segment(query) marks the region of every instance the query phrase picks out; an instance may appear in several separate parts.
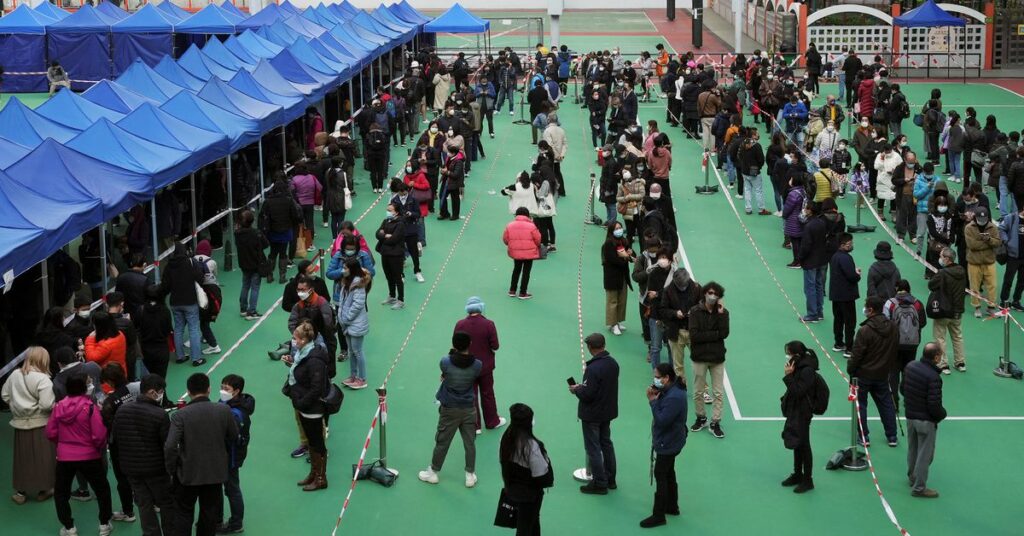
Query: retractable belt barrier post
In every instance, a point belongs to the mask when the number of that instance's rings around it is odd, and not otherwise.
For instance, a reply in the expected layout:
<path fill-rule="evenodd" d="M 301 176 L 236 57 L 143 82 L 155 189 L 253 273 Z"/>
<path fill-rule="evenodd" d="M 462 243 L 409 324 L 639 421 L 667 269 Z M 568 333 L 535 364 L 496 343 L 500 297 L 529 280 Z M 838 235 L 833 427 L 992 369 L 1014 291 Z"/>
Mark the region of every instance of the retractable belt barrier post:
<path fill-rule="evenodd" d="M 833 457 L 834 458 L 841 456 L 840 468 L 850 471 L 861 471 L 866 470 L 868 466 L 863 454 L 858 448 L 860 444 L 859 402 L 859 384 L 858 380 L 855 376 L 850 382 L 848 398 L 851 408 L 851 433 L 850 446 L 839 450 Z"/>
<path fill-rule="evenodd" d="M 703 153 L 701 166 L 704 173 L 704 184 L 695 186 L 695 190 L 697 194 L 706 195 L 712 195 L 719 192 L 719 186 L 710 184 L 710 164 L 711 166 L 710 157 L 710 151 L 706 150 Z"/>

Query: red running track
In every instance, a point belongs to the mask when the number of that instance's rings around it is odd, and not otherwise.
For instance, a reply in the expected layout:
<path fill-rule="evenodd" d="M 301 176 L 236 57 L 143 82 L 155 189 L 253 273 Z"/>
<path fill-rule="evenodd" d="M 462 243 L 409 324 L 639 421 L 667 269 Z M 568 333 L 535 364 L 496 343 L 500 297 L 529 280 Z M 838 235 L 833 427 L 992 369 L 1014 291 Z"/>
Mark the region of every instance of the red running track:
<path fill-rule="evenodd" d="M 677 9 L 675 21 L 668 20 L 664 9 L 646 9 L 645 13 L 655 26 L 660 34 L 664 36 L 672 47 L 681 54 L 691 50 L 695 50 L 692 44 L 692 17 L 689 10 Z M 733 47 L 727 44 L 723 39 L 712 32 L 705 25 L 703 33 L 703 46 L 699 50 L 703 53 L 727 53 L 732 51 Z"/>

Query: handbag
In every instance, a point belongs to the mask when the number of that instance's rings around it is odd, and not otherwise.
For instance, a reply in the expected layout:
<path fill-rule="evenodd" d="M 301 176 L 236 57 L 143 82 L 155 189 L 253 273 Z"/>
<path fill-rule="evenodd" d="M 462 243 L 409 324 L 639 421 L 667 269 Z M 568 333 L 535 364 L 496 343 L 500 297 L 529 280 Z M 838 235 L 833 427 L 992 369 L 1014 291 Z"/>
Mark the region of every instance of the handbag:
<path fill-rule="evenodd" d="M 542 244 L 538 247 L 539 259 L 539 260 L 543 260 L 547 258 L 548 256 L 548 246 Z"/>
<path fill-rule="evenodd" d="M 206 292 L 203 288 L 199 283 L 194 283 L 197 302 L 200 309 L 206 309 L 209 305 L 209 299 Z"/>
<path fill-rule="evenodd" d="M 931 291 L 928 297 L 926 305 L 926 314 L 928 318 L 937 319 L 952 318 L 950 305 L 946 301 L 942 288 Z"/>
<path fill-rule="evenodd" d="M 1000 243 L 996 250 L 995 256 L 996 258 L 996 262 L 1001 265 L 1005 265 L 1008 259 L 1008 252 L 1005 243 Z"/>
<path fill-rule="evenodd" d="M 913 122 L 915 126 L 919 127 L 923 127 L 924 121 L 924 115 L 922 114 L 915 114 L 913 118 Z"/>
<path fill-rule="evenodd" d="M 517 528 L 517 518 L 518 512 L 516 507 L 508 499 L 506 491 L 502 487 L 499 497 L 494 523 L 495 526 L 505 528 Z"/>
<path fill-rule="evenodd" d="M 344 193 L 344 207 L 346 211 L 352 209 L 352 197 L 350 189 L 346 187 L 343 191 Z"/>
<path fill-rule="evenodd" d="M 307 229 L 304 225 L 300 225 L 298 235 L 296 242 L 295 254 L 297 258 L 305 259 L 307 256 L 307 247 L 312 244 L 311 231 Z"/>
<path fill-rule="evenodd" d="M 976 166 L 984 166 L 986 162 L 987 158 L 987 154 L 982 151 L 978 150 L 972 150 L 971 157 L 971 163 Z"/>
<path fill-rule="evenodd" d="M 431 201 L 432 197 L 432 193 L 430 189 L 420 189 L 412 188 L 412 195 L 413 199 L 420 203 L 426 203 Z"/>
<path fill-rule="evenodd" d="M 321 398 L 321 402 L 324 404 L 326 414 L 333 415 L 339 412 L 344 399 L 344 393 L 335 383 L 331 382 L 324 397 Z"/>

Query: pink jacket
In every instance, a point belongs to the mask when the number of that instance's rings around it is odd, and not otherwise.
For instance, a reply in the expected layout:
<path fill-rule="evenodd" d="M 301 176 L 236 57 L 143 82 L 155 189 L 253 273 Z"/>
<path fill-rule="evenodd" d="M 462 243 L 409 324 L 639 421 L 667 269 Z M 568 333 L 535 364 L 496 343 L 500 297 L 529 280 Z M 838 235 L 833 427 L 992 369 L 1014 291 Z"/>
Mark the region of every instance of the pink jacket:
<path fill-rule="evenodd" d="M 305 175 L 295 175 L 292 179 L 292 185 L 297 200 L 300 205 L 315 205 L 317 194 L 321 192 L 322 188 L 319 182 L 314 175 L 309 174 Z"/>
<path fill-rule="evenodd" d="M 307 150 L 315 150 L 316 146 L 315 137 L 318 132 L 324 131 L 324 122 L 322 117 L 317 113 L 309 125 L 309 130 L 307 131 L 306 140 Z"/>
<path fill-rule="evenodd" d="M 47 423 L 46 430 L 47 439 L 56 444 L 57 461 L 86 461 L 102 458 L 106 448 L 107 430 L 102 422 L 101 411 L 89 396 L 70 396 L 57 403 Z"/>
<path fill-rule="evenodd" d="M 357 237 L 359 242 L 360 250 L 364 251 L 372 255 L 364 236 L 360 234 L 358 230 L 354 228 L 353 235 Z M 330 254 L 332 258 L 340 249 L 344 237 L 344 233 L 339 233 L 336 237 L 333 243 Z"/>
<path fill-rule="evenodd" d="M 539 230 L 529 217 L 520 215 L 506 226 L 503 236 L 503 241 L 508 247 L 508 256 L 515 260 L 533 260 L 539 258 L 539 248 L 541 244 L 541 236 Z"/>

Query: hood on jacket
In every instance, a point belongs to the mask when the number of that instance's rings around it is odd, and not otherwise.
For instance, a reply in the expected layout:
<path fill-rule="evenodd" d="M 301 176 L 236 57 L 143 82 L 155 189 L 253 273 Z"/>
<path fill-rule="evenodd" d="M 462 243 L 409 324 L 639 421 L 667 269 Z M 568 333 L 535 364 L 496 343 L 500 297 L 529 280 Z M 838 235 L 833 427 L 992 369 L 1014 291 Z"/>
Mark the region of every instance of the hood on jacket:
<path fill-rule="evenodd" d="M 472 354 L 464 354 L 459 352 L 453 348 L 449 350 L 449 357 L 453 365 L 459 368 L 468 368 L 473 365 L 476 359 Z"/>
<path fill-rule="evenodd" d="M 63 402 L 57 405 L 54 410 L 54 417 L 63 425 L 68 425 L 72 424 L 79 419 L 83 412 L 87 412 L 93 404 L 93 400 L 88 396 L 83 395 L 81 396 L 73 396 L 65 398 Z"/>
<path fill-rule="evenodd" d="M 874 268 L 879 271 L 882 275 L 888 277 L 899 271 L 894 262 L 890 260 L 877 260 L 873 265 Z"/>
<path fill-rule="evenodd" d="M 232 408 L 238 408 L 246 414 L 250 416 L 254 415 L 256 402 L 254 397 L 246 393 L 242 393 L 240 396 L 233 398 L 227 402 L 227 405 Z"/>
<path fill-rule="evenodd" d="M 795 368 L 798 369 L 808 367 L 815 371 L 819 370 L 819 360 L 816 354 L 812 349 L 808 349 L 808 351 L 797 360 L 795 362 Z"/>
<path fill-rule="evenodd" d="M 879 337 L 883 337 L 889 335 L 889 329 L 884 327 L 892 322 L 883 315 L 880 311 L 879 313 L 871 317 L 870 317 L 860 324 L 861 325 L 873 330 Z"/>

